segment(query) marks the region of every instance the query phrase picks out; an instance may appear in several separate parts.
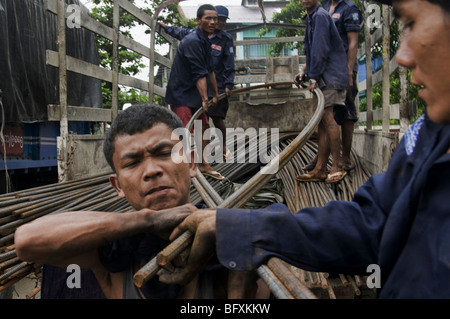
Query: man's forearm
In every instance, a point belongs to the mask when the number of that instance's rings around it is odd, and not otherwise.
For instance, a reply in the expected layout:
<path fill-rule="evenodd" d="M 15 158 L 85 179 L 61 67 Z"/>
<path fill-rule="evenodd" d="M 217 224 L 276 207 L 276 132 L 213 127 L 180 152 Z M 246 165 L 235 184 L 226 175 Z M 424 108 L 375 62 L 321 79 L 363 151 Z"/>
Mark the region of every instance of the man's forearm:
<path fill-rule="evenodd" d="M 90 267 L 94 261 L 92 259 L 98 257 L 97 249 L 112 241 L 137 234 L 146 232 L 151 233 L 162 238 L 167 239 L 174 228 L 197 208 L 192 203 L 157 211 L 146 209 L 129 213 L 82 211 L 64 213 L 42 217 L 18 228 L 15 234 L 15 246 L 19 259 L 40 264 L 49 264 L 58 266 L 76 263 L 81 267 Z"/>
<path fill-rule="evenodd" d="M 357 53 L 358 45 L 358 33 L 356 32 L 349 32 L 348 34 L 349 44 L 347 56 L 347 62 L 349 71 L 349 75 L 353 76 L 353 70 L 355 66 Z"/>
<path fill-rule="evenodd" d="M 207 84 L 206 76 L 201 78 L 199 78 L 196 83 L 196 86 L 201 97 L 203 102 L 208 101 Z"/>
<path fill-rule="evenodd" d="M 33 262 L 40 264 L 51 264 L 55 265 L 66 264 L 74 257 L 96 249 L 116 239 L 128 236 L 142 232 L 149 227 L 150 220 L 146 216 L 145 211 L 135 212 L 126 214 L 120 213 L 79 211 L 81 212 L 69 212 L 43 217 L 22 226 L 17 229 L 15 235 L 15 242 L 17 254 L 21 260 Z"/>

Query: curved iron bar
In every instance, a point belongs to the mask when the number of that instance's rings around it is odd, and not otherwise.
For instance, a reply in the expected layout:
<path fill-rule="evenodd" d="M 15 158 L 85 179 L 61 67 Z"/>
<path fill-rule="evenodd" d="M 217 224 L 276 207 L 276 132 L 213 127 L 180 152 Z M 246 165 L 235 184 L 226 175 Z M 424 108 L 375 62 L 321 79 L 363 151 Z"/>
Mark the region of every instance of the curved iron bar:
<path fill-rule="evenodd" d="M 162 3 L 156 8 L 154 13 L 152 17 L 155 18 L 157 18 L 162 10 L 168 6 L 172 4 L 177 4 L 182 1 L 185 1 L 183 0 L 168 0 Z"/>

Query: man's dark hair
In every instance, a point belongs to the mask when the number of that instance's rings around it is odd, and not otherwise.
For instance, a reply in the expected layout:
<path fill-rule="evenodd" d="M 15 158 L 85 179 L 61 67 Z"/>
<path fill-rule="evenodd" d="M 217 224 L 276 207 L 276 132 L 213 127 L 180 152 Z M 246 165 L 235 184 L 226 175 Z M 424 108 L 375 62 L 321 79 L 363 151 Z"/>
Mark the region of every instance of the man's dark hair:
<path fill-rule="evenodd" d="M 208 4 L 204 4 L 199 7 L 197 11 L 197 18 L 200 19 L 202 18 L 205 13 L 206 9 L 207 10 L 217 11 L 215 7 L 212 5 Z"/>
<path fill-rule="evenodd" d="M 167 108 L 165 107 L 148 103 L 142 103 L 134 105 L 119 113 L 111 125 L 111 127 L 105 135 L 103 147 L 104 155 L 108 163 L 115 173 L 115 168 L 113 162 L 113 156 L 115 148 L 115 140 L 117 136 L 126 135 L 132 135 L 143 132 L 151 128 L 156 124 L 163 123 L 172 129 L 182 128 L 183 126 L 182 122 L 178 116 Z"/>

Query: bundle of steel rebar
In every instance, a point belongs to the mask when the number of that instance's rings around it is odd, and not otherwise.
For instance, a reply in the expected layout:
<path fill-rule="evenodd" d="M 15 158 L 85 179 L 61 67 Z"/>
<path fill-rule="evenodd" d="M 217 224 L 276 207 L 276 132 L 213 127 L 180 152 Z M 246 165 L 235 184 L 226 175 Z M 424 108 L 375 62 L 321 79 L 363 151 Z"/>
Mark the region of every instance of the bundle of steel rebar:
<path fill-rule="evenodd" d="M 29 264 L 18 259 L 14 247 L 14 233 L 17 227 L 47 214 L 54 214 L 65 211 L 90 210 L 124 212 L 132 210 L 126 200 L 118 198 L 115 191 L 109 184 L 108 175 L 102 175 L 93 177 L 38 187 L 22 191 L 0 195 L 0 292 L 33 272 L 39 277 L 40 265 Z M 266 183 L 259 193 L 253 196 L 243 207 L 254 208 L 264 207 L 274 202 L 285 202 L 293 212 L 298 211 L 302 207 L 323 205 L 331 200 L 338 199 L 349 200 L 355 191 L 369 176 L 357 157 L 352 153 L 352 159 L 356 165 L 354 170 L 338 185 L 330 186 L 323 183 L 297 183 L 294 177 L 301 173 L 301 167 L 315 156 L 317 149 L 315 142 L 309 140 L 297 155 L 279 171 L 273 179 Z M 206 177 L 209 187 L 203 188 L 205 195 L 199 192 L 200 187 L 191 186 L 191 200 L 194 205 L 204 201 L 204 197 L 216 198 L 217 202 L 230 196 L 238 189 L 261 168 L 261 163 L 218 163 L 213 167 L 227 178 L 221 181 Z M 302 285 L 308 288 L 321 287 L 329 292 L 330 298 L 334 296 L 332 286 L 324 273 L 312 273 L 287 265 L 283 265 L 299 278 Z M 355 288 L 355 294 L 361 281 L 352 276 L 341 275 L 340 280 L 345 279 L 341 285 Z M 266 269 L 266 274 L 272 274 L 272 278 L 280 273 L 279 264 L 272 262 L 270 267 Z M 292 134 L 281 134 L 280 141 L 281 150 L 292 141 Z M 199 177 L 197 181 L 198 185 L 205 185 L 205 180 Z M 246 152 L 250 152 L 251 144 L 247 144 Z M 287 275 L 283 269 L 282 275 Z"/>
<path fill-rule="evenodd" d="M 352 199 L 356 190 L 366 182 L 370 176 L 370 174 L 352 148 L 351 161 L 355 164 L 355 168 L 344 178 L 342 182 L 334 184 L 327 184 L 323 182 L 300 183 L 295 180 L 295 177 L 303 174 L 302 168 L 316 156 L 317 152 L 317 143 L 310 139 L 296 156 L 282 169 L 278 172 L 277 176 L 282 180 L 284 193 L 286 204 L 292 212 L 296 212 L 305 207 L 320 207 L 333 200 L 341 200 L 348 201 Z M 344 287 L 348 287 L 353 289 L 355 295 L 361 295 L 360 287 L 365 283 L 359 276 L 354 276 L 339 274 L 338 280 L 329 278 L 329 274 L 318 272 L 310 272 L 290 265 L 290 268 L 297 276 L 304 285 L 309 288 L 322 288 L 327 292 L 330 299 L 337 298 L 333 289 Z M 288 137 L 280 142 L 280 146 L 282 149 L 288 145 L 293 137 Z M 331 158 L 328 162 L 328 167 L 331 167 Z"/>
<path fill-rule="evenodd" d="M 6 194 L 0 195 L 0 292 L 33 272 L 38 274 L 41 266 L 23 262 L 17 258 L 14 245 L 14 231 L 20 226 L 42 216 L 67 211 L 89 210 L 125 212 L 132 210 L 127 201 L 118 197 L 114 189 L 109 185 L 108 174 L 66 182 L 52 184 Z"/>

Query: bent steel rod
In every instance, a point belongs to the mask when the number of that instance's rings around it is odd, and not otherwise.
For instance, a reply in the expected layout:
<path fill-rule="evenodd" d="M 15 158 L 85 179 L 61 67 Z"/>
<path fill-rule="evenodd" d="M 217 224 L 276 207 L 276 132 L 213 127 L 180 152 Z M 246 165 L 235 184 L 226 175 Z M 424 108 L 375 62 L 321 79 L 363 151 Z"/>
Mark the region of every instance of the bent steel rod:
<path fill-rule="evenodd" d="M 274 295 L 278 299 L 295 299 L 291 292 L 285 287 L 281 281 L 272 271 L 267 265 L 262 265 L 257 269 L 257 273 L 260 277 L 268 286 Z"/>
<path fill-rule="evenodd" d="M 283 284 L 293 296 L 297 299 L 317 299 L 317 298 L 306 285 L 302 284 L 300 280 L 292 273 L 285 262 L 278 258 L 272 256 L 267 263 L 267 265 Z"/>
<path fill-rule="evenodd" d="M 242 207 L 249 200 L 282 168 L 296 155 L 311 136 L 321 120 L 324 112 L 324 99 L 323 94 L 320 89 L 315 89 L 314 92 L 318 100 L 317 107 L 313 116 L 306 126 L 288 146 L 279 154 L 268 163 L 264 168 L 259 171 L 251 178 L 237 191 L 231 195 L 220 204 L 218 208 Z M 157 272 L 153 268 L 149 269 L 146 265 L 137 272 L 134 276 L 134 282 L 139 288 Z M 178 245 L 187 247 L 185 241 L 192 242 L 193 238 L 192 232 L 187 231 L 182 235 L 184 239 L 181 243 L 175 241 L 169 244 L 167 248 L 158 254 L 164 254 L 165 250 L 171 251 L 176 250 Z M 258 88 L 289 84 L 292 85 L 292 82 L 279 82 L 277 83 L 269 83 L 252 87 L 248 87 L 235 90 L 234 93 L 246 91 Z M 187 126 L 190 129 L 194 120 L 199 117 L 203 110 L 201 107 L 190 120 Z M 147 264 L 151 264 L 155 267 L 160 267 L 153 259 Z"/>

